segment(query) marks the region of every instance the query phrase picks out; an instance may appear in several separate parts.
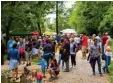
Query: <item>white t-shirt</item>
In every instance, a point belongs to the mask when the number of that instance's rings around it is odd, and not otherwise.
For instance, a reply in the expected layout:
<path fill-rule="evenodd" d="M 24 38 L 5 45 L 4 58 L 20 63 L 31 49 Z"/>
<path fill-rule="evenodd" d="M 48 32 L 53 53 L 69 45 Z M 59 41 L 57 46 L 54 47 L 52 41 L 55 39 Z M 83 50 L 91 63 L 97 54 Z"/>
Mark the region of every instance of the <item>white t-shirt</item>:
<path fill-rule="evenodd" d="M 112 56 L 112 52 L 109 52 L 107 51 L 105 52 L 106 56 Z"/>
<path fill-rule="evenodd" d="M 75 43 L 80 43 L 80 37 L 75 37 L 74 40 Z"/>
<path fill-rule="evenodd" d="M 94 43 L 92 39 L 88 39 L 88 47 L 89 51 L 92 45 L 93 47 Z"/>

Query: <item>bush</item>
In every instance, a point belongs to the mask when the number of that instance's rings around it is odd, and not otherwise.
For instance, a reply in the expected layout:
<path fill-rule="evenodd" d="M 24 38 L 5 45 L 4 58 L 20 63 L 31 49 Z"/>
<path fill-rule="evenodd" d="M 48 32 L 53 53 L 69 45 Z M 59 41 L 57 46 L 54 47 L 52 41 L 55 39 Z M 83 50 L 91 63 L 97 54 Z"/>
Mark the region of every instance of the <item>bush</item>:
<path fill-rule="evenodd" d="M 113 83 L 113 61 L 112 61 L 109 67 L 110 75 L 109 73 L 110 83 Z"/>

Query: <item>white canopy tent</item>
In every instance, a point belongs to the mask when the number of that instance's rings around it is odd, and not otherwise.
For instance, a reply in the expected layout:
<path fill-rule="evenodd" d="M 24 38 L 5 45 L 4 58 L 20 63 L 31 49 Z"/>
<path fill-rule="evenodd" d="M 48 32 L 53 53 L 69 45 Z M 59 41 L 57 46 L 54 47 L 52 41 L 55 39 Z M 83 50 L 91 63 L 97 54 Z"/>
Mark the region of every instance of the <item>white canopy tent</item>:
<path fill-rule="evenodd" d="M 67 29 L 60 31 L 64 34 L 76 33 L 74 34 L 78 33 L 73 29 Z"/>

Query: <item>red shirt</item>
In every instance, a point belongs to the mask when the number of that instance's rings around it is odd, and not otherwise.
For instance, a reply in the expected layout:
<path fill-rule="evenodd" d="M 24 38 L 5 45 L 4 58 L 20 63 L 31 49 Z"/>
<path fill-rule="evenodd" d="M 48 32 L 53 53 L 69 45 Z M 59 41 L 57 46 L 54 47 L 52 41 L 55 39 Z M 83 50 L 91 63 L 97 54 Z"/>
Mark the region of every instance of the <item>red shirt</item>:
<path fill-rule="evenodd" d="M 102 45 L 105 45 L 108 38 L 107 35 L 104 35 L 102 38 Z"/>
<path fill-rule="evenodd" d="M 86 46 L 87 48 L 88 44 L 88 40 L 87 36 L 84 35 L 82 38 L 82 46 Z"/>

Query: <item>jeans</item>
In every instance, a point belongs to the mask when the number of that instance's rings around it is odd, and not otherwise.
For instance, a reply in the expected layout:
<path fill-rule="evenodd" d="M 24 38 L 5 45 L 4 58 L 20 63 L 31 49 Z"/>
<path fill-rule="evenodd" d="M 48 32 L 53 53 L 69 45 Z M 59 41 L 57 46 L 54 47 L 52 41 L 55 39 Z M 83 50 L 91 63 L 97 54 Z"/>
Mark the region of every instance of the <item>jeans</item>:
<path fill-rule="evenodd" d="M 71 59 L 72 67 L 74 65 L 75 67 L 76 63 L 76 55 L 75 54 L 71 54 Z"/>
<path fill-rule="evenodd" d="M 69 71 L 69 59 L 65 61 L 64 61 L 66 65 L 66 69 L 64 70 Z"/>
<path fill-rule="evenodd" d="M 102 74 L 101 69 L 101 61 L 100 57 L 96 58 L 92 58 L 92 59 L 90 63 L 94 74 L 95 72 L 95 66 L 97 60 L 99 74 Z"/>
<path fill-rule="evenodd" d="M 46 53 L 46 55 L 45 53 L 43 57 L 47 62 L 47 69 L 49 65 L 49 59 L 50 59 L 52 54 L 50 53 Z"/>
<path fill-rule="evenodd" d="M 105 56 L 105 64 L 104 68 L 105 68 L 107 72 L 108 70 L 108 66 L 110 65 L 111 61 L 111 57 L 109 56 Z"/>
<path fill-rule="evenodd" d="M 105 56 L 104 49 L 104 45 L 102 45 L 102 60 L 105 60 Z"/>
<path fill-rule="evenodd" d="M 61 54 L 59 54 L 58 61 L 59 66 L 60 65 L 61 59 Z"/>

